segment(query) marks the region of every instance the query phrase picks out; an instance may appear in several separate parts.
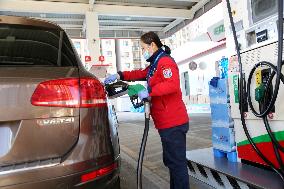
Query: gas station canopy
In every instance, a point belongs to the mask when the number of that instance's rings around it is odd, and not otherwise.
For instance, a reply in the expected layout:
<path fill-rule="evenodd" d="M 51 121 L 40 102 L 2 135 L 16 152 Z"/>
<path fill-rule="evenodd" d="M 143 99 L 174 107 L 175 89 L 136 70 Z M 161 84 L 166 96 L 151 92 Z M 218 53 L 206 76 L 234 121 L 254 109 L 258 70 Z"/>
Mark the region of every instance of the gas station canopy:
<path fill-rule="evenodd" d="M 41 1 L 37 0 L 21 0 L 7 1 L 5 0 L 0 2 L 0 15 L 8 15 L 25 16 L 43 19 L 56 23 L 66 30 L 71 37 L 84 37 L 86 28 L 85 23 L 85 13 L 88 11 L 93 11 L 98 14 L 98 18 L 101 38 L 135 38 L 140 36 L 143 32 L 152 31 L 158 32 L 161 37 L 169 36 L 188 23 L 212 8 L 222 0 L 56 0 L 58 1 L 50 0 Z"/>

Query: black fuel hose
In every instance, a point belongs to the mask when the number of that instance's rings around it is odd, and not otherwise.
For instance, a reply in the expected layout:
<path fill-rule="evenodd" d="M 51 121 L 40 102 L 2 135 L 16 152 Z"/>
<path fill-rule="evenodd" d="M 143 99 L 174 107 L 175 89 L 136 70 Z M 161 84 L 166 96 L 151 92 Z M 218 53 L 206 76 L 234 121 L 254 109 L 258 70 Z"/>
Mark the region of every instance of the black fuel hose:
<path fill-rule="evenodd" d="M 271 84 L 273 79 L 275 75 L 276 72 L 277 74 L 277 67 L 271 63 L 266 61 L 262 61 L 256 64 L 255 65 L 250 72 L 248 79 L 247 89 L 248 97 L 248 103 L 250 107 L 253 114 L 257 117 L 261 118 L 267 116 L 270 111 L 271 111 L 270 109 L 268 113 L 265 113 L 266 109 L 259 112 L 259 113 L 257 112 L 253 106 L 250 93 L 252 77 L 253 77 L 254 73 L 257 68 L 262 66 L 266 66 L 272 69 L 274 71 L 269 75 L 271 76 L 268 80 L 266 84 L 265 91 L 266 91 Z M 284 77 L 282 73 L 281 73 L 278 75 L 276 74 L 277 78 L 275 79 L 279 78 L 280 82 L 281 80 L 284 85 Z M 269 100 L 269 104 L 267 103 L 265 103 L 266 108 L 271 104 L 272 97 L 270 101 Z M 275 101 L 272 107 L 272 109 L 275 104 Z M 281 63 L 282 65 L 282 62 Z"/>
<path fill-rule="evenodd" d="M 266 106 L 267 108 L 268 91 L 270 90 L 270 86 L 275 75 L 277 70 L 275 66 L 271 63 L 269 62 L 263 61 L 258 63 L 257 63 L 251 71 L 248 78 L 247 90 L 248 98 L 248 103 L 254 115 L 258 114 L 253 106 L 250 91 L 250 89 L 252 78 L 256 69 L 261 66 L 265 66 L 269 67 L 273 70 L 268 79 L 265 85 L 265 89 L 264 90 L 265 92 L 264 97 L 264 101 L 259 103 L 259 109 L 261 113 Z M 280 170 L 282 174 L 283 176 L 284 174 L 284 164 L 281 157 L 279 150 L 284 153 L 284 148 L 276 139 L 272 131 L 268 121 L 267 116 L 263 116 L 262 118 L 267 132 L 272 142 L 272 144 L 276 159 L 279 164 Z M 280 78 L 280 79 L 284 85 L 284 77 L 281 73 Z"/>
<path fill-rule="evenodd" d="M 280 152 L 281 151 L 284 149 L 276 139 L 273 133 L 269 124 L 267 116 L 264 116 L 263 119 L 264 124 L 267 132 L 269 136 L 272 141 L 272 144 L 274 152 L 276 159 L 279 164 L 281 174 L 284 175 L 284 165 L 281 157 Z M 269 98 L 268 96 L 269 92 L 267 92 L 271 90 L 270 82 L 271 83 L 273 78 L 274 78 L 276 72 L 272 72 L 269 76 L 268 80 L 265 86 L 265 91 L 264 98 L 261 103 L 260 101 L 259 104 L 259 108 L 260 112 L 264 110 L 262 109 L 267 106 L 267 103 Z M 283 77 L 281 79 L 282 82 L 284 82 Z"/>
<path fill-rule="evenodd" d="M 244 113 L 243 107 L 244 99 L 243 100 L 244 94 L 244 90 L 243 81 L 245 81 L 244 75 L 242 67 L 241 56 L 240 50 L 238 42 L 234 23 L 232 15 L 231 6 L 229 0 L 226 0 L 228 13 L 229 13 L 230 24 L 231 24 L 234 40 L 237 53 L 237 55 L 239 66 L 240 75 L 239 90 L 239 96 L 240 100 L 239 105 L 240 112 L 242 125 L 246 136 L 247 137 L 249 142 L 258 155 L 262 158 L 264 162 L 270 166 L 281 178 L 284 182 L 284 177 L 283 173 L 279 171 L 271 161 L 269 161 L 259 149 L 254 142 L 251 137 L 248 130 L 244 116 L 245 111 Z M 283 2 L 282 0 L 278 0 L 278 18 L 279 22 L 278 39 L 278 52 L 277 73 L 276 71 L 277 77 L 273 95 L 271 100 L 267 108 L 261 112 L 262 116 L 266 115 L 267 116 L 272 109 L 276 101 L 280 83 L 280 78 L 282 66 L 282 60 L 283 38 Z"/>
<path fill-rule="evenodd" d="M 137 189 L 142 189 L 142 169 L 143 161 L 147 140 L 149 128 L 149 124 L 150 120 L 149 114 L 147 115 L 146 111 L 148 111 L 146 105 L 145 106 L 145 125 L 142 139 L 139 154 L 137 168 Z M 145 104 L 150 102 L 144 102 Z"/>
<path fill-rule="evenodd" d="M 264 99 L 267 99 L 267 95 L 268 93 L 269 87 L 274 77 L 277 70 L 275 66 L 271 63 L 269 62 L 264 61 L 257 63 L 251 71 L 249 76 L 248 79 L 247 89 L 248 99 L 248 103 L 252 112 L 255 115 L 260 113 L 256 112 L 255 108 L 253 107 L 251 95 L 250 93 L 251 89 L 251 83 L 253 75 L 256 69 L 261 66 L 265 66 L 269 67 L 273 70 L 269 77 L 267 82 L 265 86 L 265 92 Z M 279 144 L 281 143 L 278 142 L 273 134 L 267 118 L 267 116 L 263 116 L 263 121 L 266 129 L 271 139 L 273 144 L 281 151 L 284 152 L 284 147 Z M 261 104 L 262 108 L 261 107 L 260 112 L 262 112 L 263 107 L 267 106 L 267 102 L 266 100 Z M 284 77 L 282 73 L 280 76 L 280 79 L 284 85 Z"/>
<path fill-rule="evenodd" d="M 264 116 L 263 119 L 264 124 L 267 132 L 272 142 L 273 149 L 276 157 L 277 162 L 278 161 L 281 173 L 284 175 L 284 164 L 281 156 L 280 151 L 284 152 L 284 148 L 281 145 L 279 141 L 277 141 L 271 129 L 267 116 Z M 269 99 L 268 95 L 270 90 L 270 84 L 272 81 L 273 77 L 274 77 L 276 72 L 272 72 L 269 77 L 268 81 L 265 87 L 265 90 L 264 99 L 262 103 L 259 103 L 259 106 L 260 112 L 262 111 L 263 107 L 267 106 L 267 99 Z M 282 83 L 284 83 L 283 76 L 281 73 L 281 79 Z"/>

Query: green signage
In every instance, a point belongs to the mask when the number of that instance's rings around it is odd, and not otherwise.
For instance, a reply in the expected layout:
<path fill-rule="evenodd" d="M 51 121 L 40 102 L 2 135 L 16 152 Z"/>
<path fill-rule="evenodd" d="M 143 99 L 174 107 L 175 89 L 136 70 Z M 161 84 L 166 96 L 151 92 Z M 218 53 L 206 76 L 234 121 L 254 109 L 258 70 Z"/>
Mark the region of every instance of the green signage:
<path fill-rule="evenodd" d="M 225 32 L 225 28 L 223 23 L 222 25 L 217 26 L 219 27 L 214 28 L 214 35 L 220 35 L 220 34 Z"/>
<path fill-rule="evenodd" d="M 233 86 L 235 101 L 235 103 L 239 103 L 239 91 L 238 93 L 239 85 L 239 76 L 237 75 L 233 75 L 232 78 Z"/>

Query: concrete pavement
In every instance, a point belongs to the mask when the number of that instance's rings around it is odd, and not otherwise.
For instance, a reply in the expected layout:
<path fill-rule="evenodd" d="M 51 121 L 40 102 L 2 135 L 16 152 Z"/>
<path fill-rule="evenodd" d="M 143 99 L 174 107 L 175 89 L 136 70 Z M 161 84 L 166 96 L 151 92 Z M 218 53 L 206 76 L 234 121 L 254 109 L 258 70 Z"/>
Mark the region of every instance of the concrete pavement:
<path fill-rule="evenodd" d="M 122 189 L 135 188 L 136 186 L 136 164 L 137 162 L 139 149 L 144 127 L 144 114 L 142 113 L 119 112 L 118 114 L 120 143 L 122 155 L 122 174 L 121 183 Z M 165 189 L 169 188 L 169 176 L 168 169 L 163 165 L 162 158 L 162 148 L 160 138 L 158 133 L 151 120 L 147 144 L 145 154 L 144 161 L 143 174 L 144 176 L 143 181 L 145 188 L 154 189 L 158 188 Z M 187 150 L 206 148 L 211 146 L 211 122 L 209 114 L 195 114 L 190 116 L 191 118 L 189 131 L 187 135 Z M 190 178 L 191 188 L 196 189 L 200 189 L 211 188 L 199 182 L 192 178 Z"/>

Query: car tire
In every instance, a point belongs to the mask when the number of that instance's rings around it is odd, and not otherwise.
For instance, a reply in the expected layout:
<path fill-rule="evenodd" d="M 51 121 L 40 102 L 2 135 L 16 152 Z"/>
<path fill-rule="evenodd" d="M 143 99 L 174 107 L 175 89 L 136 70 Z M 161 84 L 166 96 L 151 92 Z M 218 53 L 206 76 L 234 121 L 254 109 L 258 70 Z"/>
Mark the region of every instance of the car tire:
<path fill-rule="evenodd" d="M 121 189 L 120 184 L 120 178 L 119 176 L 113 186 L 113 189 Z"/>

